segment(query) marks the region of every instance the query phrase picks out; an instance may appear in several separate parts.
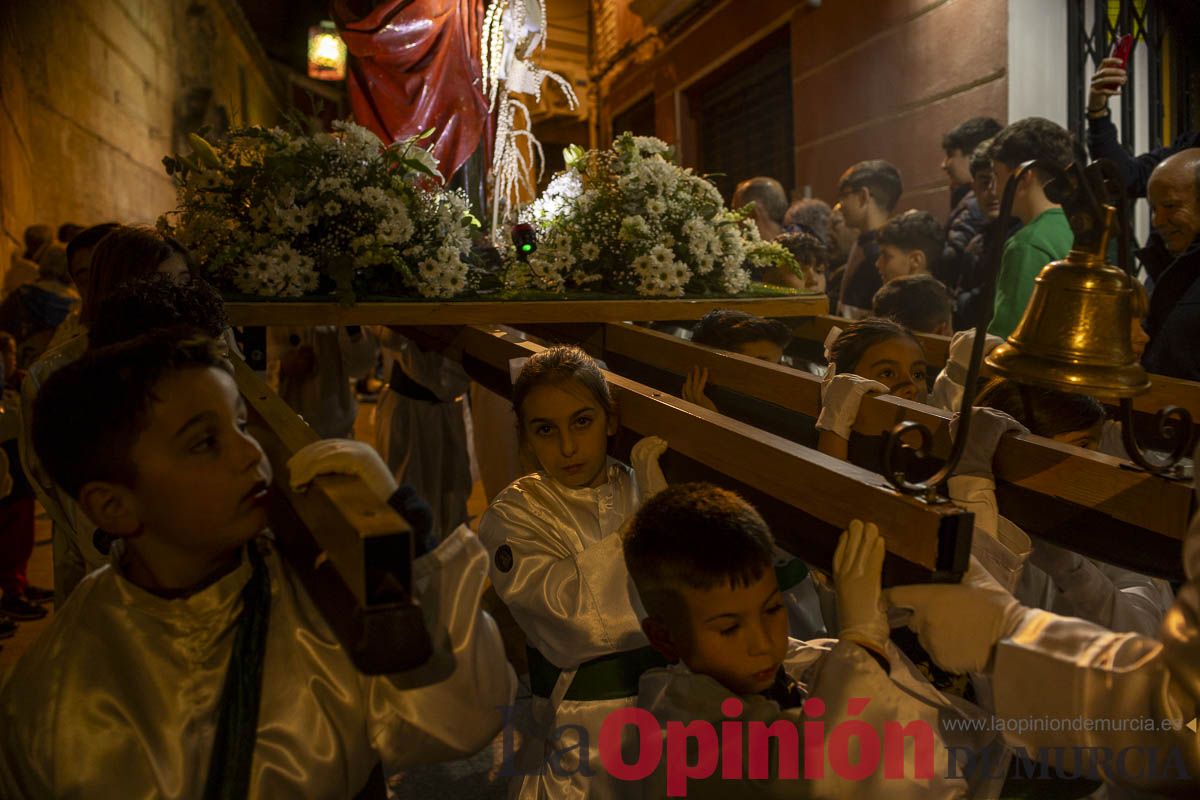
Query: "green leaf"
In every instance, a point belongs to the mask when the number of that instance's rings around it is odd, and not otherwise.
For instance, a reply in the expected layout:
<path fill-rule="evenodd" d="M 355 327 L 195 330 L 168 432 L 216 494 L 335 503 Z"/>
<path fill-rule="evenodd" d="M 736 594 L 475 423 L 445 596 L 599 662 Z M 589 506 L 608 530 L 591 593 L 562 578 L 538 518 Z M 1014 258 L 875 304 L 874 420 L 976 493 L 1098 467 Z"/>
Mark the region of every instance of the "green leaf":
<path fill-rule="evenodd" d="M 211 144 L 202 137 L 194 133 L 188 135 L 189 144 L 196 158 L 207 167 L 215 169 L 219 169 L 221 165 L 219 157 Z"/>
<path fill-rule="evenodd" d="M 415 159 L 404 159 L 400 164 L 406 169 L 416 171 L 431 177 L 436 177 L 437 175 L 435 171 L 429 168 L 426 164 L 419 160 Z"/>

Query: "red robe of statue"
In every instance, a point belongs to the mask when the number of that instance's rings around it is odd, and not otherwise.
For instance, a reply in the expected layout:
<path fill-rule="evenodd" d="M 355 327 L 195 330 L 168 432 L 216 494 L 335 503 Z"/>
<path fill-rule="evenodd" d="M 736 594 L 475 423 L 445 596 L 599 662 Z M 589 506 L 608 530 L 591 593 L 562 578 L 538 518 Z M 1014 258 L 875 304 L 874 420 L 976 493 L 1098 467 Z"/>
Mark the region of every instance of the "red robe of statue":
<path fill-rule="evenodd" d="M 488 115 L 487 105 L 480 88 L 480 35 L 484 11 L 482 0 L 382 0 L 364 17 L 353 10 L 353 0 L 334 0 L 333 16 L 351 56 L 348 77 L 350 101 L 356 121 L 390 143 L 434 127 L 436 133 L 432 149 L 447 180 L 481 143 Z"/>

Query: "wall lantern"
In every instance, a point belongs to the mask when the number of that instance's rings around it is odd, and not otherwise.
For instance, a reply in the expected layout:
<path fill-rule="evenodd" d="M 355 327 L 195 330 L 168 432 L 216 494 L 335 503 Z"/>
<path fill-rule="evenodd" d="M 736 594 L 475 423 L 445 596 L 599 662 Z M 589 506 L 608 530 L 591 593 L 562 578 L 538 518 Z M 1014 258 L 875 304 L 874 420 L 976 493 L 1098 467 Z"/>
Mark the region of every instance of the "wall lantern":
<path fill-rule="evenodd" d="M 337 32 L 335 24 L 330 21 L 324 21 L 317 25 L 309 28 L 308 39 L 308 76 L 315 79 L 334 81 L 344 80 L 346 71 L 347 48 Z"/>

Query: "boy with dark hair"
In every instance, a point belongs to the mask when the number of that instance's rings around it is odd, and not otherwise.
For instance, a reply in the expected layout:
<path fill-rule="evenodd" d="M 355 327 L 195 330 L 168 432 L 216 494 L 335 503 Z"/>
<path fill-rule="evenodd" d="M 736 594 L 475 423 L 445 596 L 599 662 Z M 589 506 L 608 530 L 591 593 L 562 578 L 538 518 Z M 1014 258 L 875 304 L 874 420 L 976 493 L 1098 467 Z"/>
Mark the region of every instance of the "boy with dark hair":
<path fill-rule="evenodd" d="M 804 754 L 805 717 L 821 713 L 827 730 L 832 729 L 850 697 L 871 700 L 859 719 L 881 732 L 884 721 L 926 722 L 928 754 L 936 765 L 922 780 L 913 777 L 921 767 L 906 757 L 903 778 L 885 779 L 880 770 L 855 785 L 855 795 L 943 797 L 966 790 L 962 779 L 946 779 L 947 753 L 938 736 L 938 710 L 948 704 L 889 641 L 886 617 L 879 601 L 884 544 L 875 527 L 854 520 L 839 542 L 833 561 L 841 639 L 806 642 L 790 639 L 773 563 L 773 538 L 758 512 L 734 493 L 706 484 L 683 484 L 670 486 L 644 503 L 625 536 L 625 561 L 647 615 L 641 626 L 652 645 L 675 665 L 646 671 L 640 680 L 639 706 L 651 712 L 663 728 L 674 723 L 746 721 L 797 725 L 791 745 Z M 724 752 L 708 783 L 686 785 L 690 797 L 778 796 L 797 777 L 782 770 L 782 736 L 767 775 L 737 774 L 738 784 L 723 776 L 730 767 L 741 773 L 745 752 Z M 840 796 L 837 776 L 827 775 L 805 785 L 816 796 Z M 645 797 L 666 797 L 662 768 L 642 786 Z"/>
<path fill-rule="evenodd" d="M 883 284 L 903 276 L 921 274 L 928 274 L 941 256 L 945 241 L 944 230 L 931 213 L 925 211 L 909 210 L 889 220 L 878 233 L 879 255 L 875 264 Z"/>
<path fill-rule="evenodd" d="M 22 423 L 20 450 L 24 468 L 41 503 L 53 521 L 54 573 L 57 601 L 61 604 L 84 576 L 107 562 L 107 555 L 97 544 L 94 526 L 69 495 L 48 476 L 32 445 L 30 423 L 34 401 L 41 384 L 59 367 L 74 360 L 88 348 L 94 349 L 122 342 L 153 330 L 185 328 L 218 340 L 228 330 L 223 301 L 213 288 L 200 279 L 178 284 L 170 275 L 153 274 L 121 285 L 101 303 L 92 331 L 80 330 L 80 335 L 60 347 L 35 364 L 23 386 Z M 76 239 L 90 234 L 87 230 Z"/>
<path fill-rule="evenodd" d="M 959 206 L 971 190 L 971 175 L 969 171 L 969 160 L 979 143 L 995 136 L 1003 127 L 996 119 L 981 116 L 969 119 L 947 132 L 942 139 L 942 147 L 945 154 L 942 166 L 950 181 L 952 218 Z"/>
<path fill-rule="evenodd" d="M 774 240 L 788 249 L 802 269 L 816 280 L 815 286 L 807 287 L 814 291 L 822 292 L 826 291 L 830 249 L 825 240 L 816 234 L 807 232 L 785 232 Z"/>
<path fill-rule="evenodd" d="M 710 347 L 726 350 L 778 365 L 782 360 L 784 352 L 791 340 L 791 332 L 784 323 L 735 310 L 718 309 L 707 313 L 695 326 L 692 335 L 692 342 Z M 708 368 L 693 367 L 685 381 L 682 393 L 684 399 L 715 412 L 717 408 L 705 393 L 708 377 Z"/>
<path fill-rule="evenodd" d="M 875 266 L 879 251 L 877 240 L 878 233 L 891 216 L 903 190 L 900 173 L 891 163 L 881 160 L 859 162 L 848 169 L 839 180 L 839 200 L 834 209 L 841 214 L 846 225 L 859 231 L 859 236 L 847 260 L 837 305 L 837 314 L 852 319 L 863 319 L 869 314 L 871 299 L 882 283 Z"/>
<path fill-rule="evenodd" d="M 487 744 L 501 725 L 500 707 L 510 702 L 516 685 L 494 622 L 477 607 L 486 579 L 487 553 L 466 527 L 413 565 L 414 589 L 436 648 L 432 661 L 409 672 L 371 678 L 359 673 L 264 529 L 271 470 L 257 442 L 246 431 L 246 407 L 213 341 L 158 334 L 90 353 L 55 373 L 43 387 L 34 410 L 34 444 L 52 479 L 72 495 L 97 525 L 116 538 L 110 564 L 87 576 L 15 669 L 0 695 L 0 797 L 352 797 L 367 789 L 382 797 L 384 776 L 419 763 L 465 756 Z M 386 465 L 364 444 L 322 441 L 300 451 L 288 464 L 293 484 L 329 472 L 356 474 L 382 497 L 396 490 Z"/>
<path fill-rule="evenodd" d="M 984 257 L 1020 228 L 1020 221 L 1011 216 L 1002 223 L 999 219 L 1000 196 L 992 167 L 991 146 L 992 139 L 980 143 L 971 159 L 972 195 L 981 215 L 978 219 L 964 215 L 949 228 L 943 260 L 956 275 L 955 284 L 947 284 L 954 298 L 954 330 L 974 329 L 983 313 Z"/>
<path fill-rule="evenodd" d="M 984 188 L 983 183 L 992 179 L 990 158 L 986 156 L 987 150 L 983 146 L 1003 127 L 989 118 L 974 118 L 950 132 L 944 141 L 948 153 L 942 165 L 951 180 L 951 212 L 946 223 L 946 245 L 942 256 L 930 272 L 955 292 L 972 265 L 964 252 L 967 245 L 979 232 L 990 217 L 988 210 L 982 207 L 981 200 L 988 191 L 994 196 L 994 192 Z M 992 132 L 987 136 L 976 140 L 976 135 L 984 129 Z M 947 142 L 954 142 L 953 157 Z"/>
<path fill-rule="evenodd" d="M 1016 187 L 1012 212 L 1024 226 L 1006 242 L 1000 270 L 997 278 L 993 320 L 989 328 L 990 333 L 1005 338 L 1013 332 L 1024 313 L 1037 275 L 1046 264 L 1066 257 L 1073 243 L 1073 233 L 1061 206 L 1047 198 L 1043 186 L 1053 176 L 1041 168 L 1024 172 Z M 990 148 L 997 193 L 1002 196 L 1009 179 L 1023 162 L 1036 159 L 1065 169 L 1076 157 L 1075 142 L 1069 131 L 1048 120 L 1040 118 L 1025 118 L 1009 125 L 996 136 Z"/>
<path fill-rule="evenodd" d="M 776 364 L 780 362 L 784 351 L 791 339 L 791 333 L 787 326 L 777 320 L 768 319 L 737 310 L 717 309 L 706 314 L 696 325 L 693 331 L 693 341 L 711 347 L 728 350 Z"/>
<path fill-rule="evenodd" d="M 899 277 L 885 284 L 876 294 L 873 300 L 873 316 L 889 318 L 915 332 L 949 336 L 952 332 L 952 302 L 949 292 L 943 284 L 931 275 L 921 274 Z"/>

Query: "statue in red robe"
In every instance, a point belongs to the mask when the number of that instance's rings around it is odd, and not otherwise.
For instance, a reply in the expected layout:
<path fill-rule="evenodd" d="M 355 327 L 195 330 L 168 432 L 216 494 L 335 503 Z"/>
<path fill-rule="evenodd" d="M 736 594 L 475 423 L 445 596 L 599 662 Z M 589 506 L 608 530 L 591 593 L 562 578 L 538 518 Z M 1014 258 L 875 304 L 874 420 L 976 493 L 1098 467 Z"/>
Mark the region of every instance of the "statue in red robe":
<path fill-rule="evenodd" d="M 433 128 L 436 132 L 432 149 L 444 177 L 450 178 L 483 141 L 489 111 L 480 86 L 480 34 L 484 5 L 482 0 L 383 0 L 372 3 L 368 0 L 333 0 L 333 17 L 352 57 L 348 77 L 350 101 L 356 121 L 375 132 L 387 144 Z"/>

